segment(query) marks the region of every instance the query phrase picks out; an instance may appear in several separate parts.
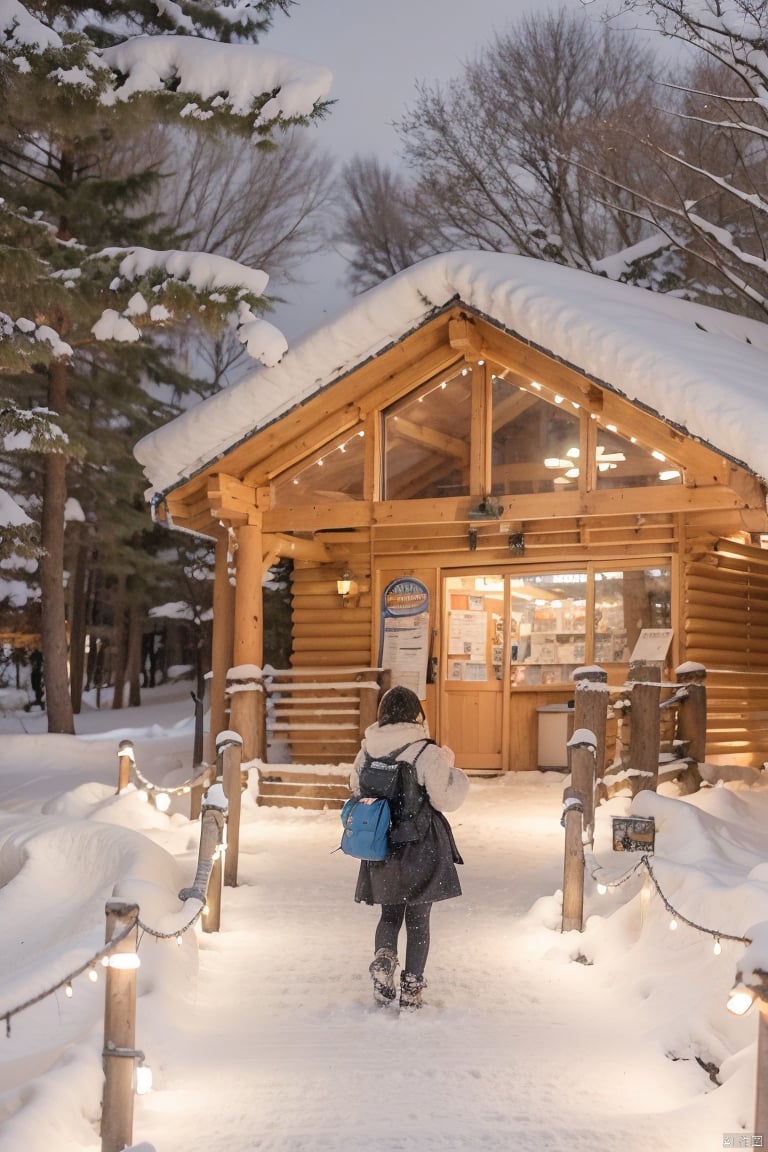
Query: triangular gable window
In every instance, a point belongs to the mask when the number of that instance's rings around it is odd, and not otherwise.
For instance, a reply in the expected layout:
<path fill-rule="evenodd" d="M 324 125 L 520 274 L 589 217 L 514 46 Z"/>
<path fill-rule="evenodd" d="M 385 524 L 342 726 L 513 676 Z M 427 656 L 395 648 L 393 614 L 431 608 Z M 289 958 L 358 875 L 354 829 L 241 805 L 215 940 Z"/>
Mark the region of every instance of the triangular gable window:
<path fill-rule="evenodd" d="M 673 485 L 682 483 L 682 470 L 659 451 L 641 445 L 633 438 L 622 437 L 614 425 L 601 426 L 597 432 L 596 467 L 596 485 L 598 489 L 642 487 L 660 484 Z"/>
<path fill-rule="evenodd" d="M 495 495 L 513 495 L 554 492 L 578 488 L 580 445 L 580 421 L 578 413 L 570 402 L 522 376 L 506 372 L 504 377 L 494 375 L 492 379 L 492 490 Z"/>
<path fill-rule="evenodd" d="M 333 441 L 312 455 L 311 459 L 278 477 L 272 484 L 272 507 L 289 507 L 293 505 L 326 504 L 340 501 L 359 500 L 363 499 L 363 487 L 365 448 L 364 430 L 358 427 Z"/>
<path fill-rule="evenodd" d="M 615 425 L 597 424 L 593 480 L 589 470 L 585 477 L 583 429 L 579 403 L 559 395 L 547 386 L 506 369 L 504 374 L 492 377 L 492 492 L 496 496 L 568 491 L 594 487 L 598 490 L 682 484 L 682 469 L 654 447 L 640 444 L 633 436 L 623 436 Z M 586 461 L 590 471 L 593 462 Z"/>
<path fill-rule="evenodd" d="M 438 377 L 384 411 L 384 471 L 383 498 L 387 500 L 403 500 L 425 498 L 450 498 L 469 494 L 472 370 L 467 366 L 453 373 Z"/>

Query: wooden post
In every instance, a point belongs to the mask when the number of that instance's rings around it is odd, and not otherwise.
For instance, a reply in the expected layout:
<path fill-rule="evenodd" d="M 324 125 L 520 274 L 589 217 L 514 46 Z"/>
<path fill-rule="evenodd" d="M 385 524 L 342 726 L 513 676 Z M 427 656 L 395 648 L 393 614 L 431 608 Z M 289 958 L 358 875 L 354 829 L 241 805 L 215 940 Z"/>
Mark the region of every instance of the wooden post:
<path fill-rule="evenodd" d="M 592 732 L 584 728 L 575 728 L 567 747 L 570 764 L 571 785 L 576 793 L 581 797 L 582 811 L 582 828 L 587 840 L 592 844 L 594 837 L 594 807 L 596 738 Z"/>
<path fill-rule="evenodd" d="M 117 794 L 121 793 L 129 785 L 132 771 L 135 763 L 134 748 L 132 741 L 128 740 L 124 740 L 120 742 L 118 752 L 118 779 Z"/>
<path fill-rule="evenodd" d="M 379 693 L 378 675 L 374 672 L 357 674 L 360 681 L 359 696 L 359 733 L 361 740 L 367 728 L 376 721 L 378 709 Z"/>
<path fill-rule="evenodd" d="M 577 669 L 573 674 L 575 685 L 574 712 L 574 729 L 583 728 L 594 733 L 596 740 L 595 773 L 596 780 L 601 780 L 604 776 L 606 764 L 606 740 L 608 707 L 610 691 L 607 684 L 607 671 L 595 666 Z"/>
<path fill-rule="evenodd" d="M 688 744 L 686 754 L 698 764 L 704 762 L 706 753 L 707 710 L 705 681 L 707 673 L 704 666 L 678 667 L 676 674 L 678 686 L 685 686 L 687 694 L 678 707 L 677 739 Z"/>
<path fill-rule="evenodd" d="M 561 931 L 583 930 L 584 857 L 582 834 L 583 799 L 581 795 L 574 787 L 565 788 L 563 797 L 565 806 L 562 820 L 565 830 L 564 871 L 563 878 L 563 903 Z"/>
<path fill-rule="evenodd" d="M 221 785 L 214 785 L 209 791 L 201 812 L 201 833 L 196 874 L 192 886 L 181 890 L 178 897 L 182 900 L 195 899 L 207 906 L 207 912 L 203 919 L 203 932 L 219 931 L 220 923 L 222 868 L 219 846 L 223 840 L 226 821 L 226 802 Z"/>
<path fill-rule="evenodd" d="M 203 932 L 208 933 L 220 931 L 222 894 L 222 877 L 223 873 L 222 854 L 217 852 L 212 862 L 206 897 L 206 906 L 207 910 L 203 918 Z"/>
<path fill-rule="evenodd" d="M 241 783 L 241 767 L 242 741 L 236 733 L 228 732 L 217 738 L 217 756 L 222 755 L 222 781 L 224 793 L 227 800 L 227 840 L 224 870 L 224 885 L 229 886 L 237 886 L 242 788 Z"/>
<path fill-rule="evenodd" d="M 658 777 L 660 728 L 660 715 L 659 708 L 661 687 L 660 683 L 648 682 L 636 682 L 631 685 L 629 769 L 630 773 L 629 784 L 632 797 L 645 790 L 657 791 Z"/>
<path fill-rule="evenodd" d="M 759 1136 L 765 1141 L 768 1134 L 768 1003 L 758 997 L 757 1002 L 759 1009 L 756 1072 L 756 1089 L 754 1135 Z"/>
<path fill-rule="evenodd" d="M 102 1102 L 101 1137 L 101 1152 L 121 1152 L 132 1144 L 133 1112 L 133 1081 L 136 1056 L 135 1045 L 136 989 L 136 965 L 119 968 L 120 959 L 136 954 L 138 934 L 138 905 L 108 900 L 106 907 L 106 944 L 126 930 L 133 920 L 133 927 L 115 946 L 109 957 L 117 961 L 106 968 L 103 1065 L 105 1078 Z"/>

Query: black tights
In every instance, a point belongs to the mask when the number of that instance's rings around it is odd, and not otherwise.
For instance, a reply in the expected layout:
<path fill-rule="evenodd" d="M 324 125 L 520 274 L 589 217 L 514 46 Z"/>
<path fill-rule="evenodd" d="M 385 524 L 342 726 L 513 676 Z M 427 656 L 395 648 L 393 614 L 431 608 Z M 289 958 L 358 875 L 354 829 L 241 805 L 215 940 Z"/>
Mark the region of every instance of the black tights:
<path fill-rule="evenodd" d="M 431 903 L 419 903 L 413 904 L 401 903 L 399 904 L 383 904 L 375 935 L 375 951 L 384 948 L 396 953 L 399 932 L 405 919 L 407 939 L 404 971 L 422 978 L 430 946 L 430 923 Z"/>

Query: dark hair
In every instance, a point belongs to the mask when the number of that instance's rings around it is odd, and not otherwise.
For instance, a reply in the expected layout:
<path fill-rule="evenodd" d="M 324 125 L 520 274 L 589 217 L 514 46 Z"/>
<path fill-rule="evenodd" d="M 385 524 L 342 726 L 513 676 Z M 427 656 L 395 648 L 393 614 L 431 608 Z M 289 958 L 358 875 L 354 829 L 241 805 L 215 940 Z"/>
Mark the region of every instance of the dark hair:
<path fill-rule="evenodd" d="M 413 723 L 421 721 L 425 718 L 422 706 L 416 693 L 400 684 L 388 690 L 383 696 L 379 704 L 377 718 L 379 726 L 383 726 L 397 723 Z"/>

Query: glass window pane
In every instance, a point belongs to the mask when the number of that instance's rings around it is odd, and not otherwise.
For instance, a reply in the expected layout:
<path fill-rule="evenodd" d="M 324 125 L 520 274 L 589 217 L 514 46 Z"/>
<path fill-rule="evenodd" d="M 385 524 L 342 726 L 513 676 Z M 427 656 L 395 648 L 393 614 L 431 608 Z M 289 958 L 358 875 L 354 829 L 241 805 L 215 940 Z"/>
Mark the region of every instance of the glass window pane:
<path fill-rule="evenodd" d="M 469 494 L 469 478 L 472 370 L 465 367 L 454 374 L 436 379 L 391 407 L 384 414 L 384 499 L 450 498 Z"/>
<path fill-rule="evenodd" d="M 328 445 L 321 451 L 313 455 L 310 461 L 276 478 L 272 485 L 272 505 L 277 507 L 362 499 L 365 449 L 364 430 L 358 428 Z"/>
<path fill-rule="evenodd" d="M 580 419 L 572 404 L 542 385 L 515 374 L 505 373 L 504 378 L 495 375 L 492 380 L 492 490 L 495 495 L 510 495 L 560 491 L 578 488 Z"/>
<path fill-rule="evenodd" d="M 511 638 L 512 685 L 550 684 L 569 681 L 574 670 L 585 663 L 587 575 L 582 573 L 536 575 L 512 577 L 510 581 L 511 605 Z"/>
<path fill-rule="evenodd" d="M 669 628 L 671 624 L 671 583 L 669 567 L 648 569 L 610 570 L 595 573 L 594 662 L 601 665 L 614 662 L 628 662 L 641 628 Z"/>
<path fill-rule="evenodd" d="M 613 426 L 604 427 L 599 426 L 597 436 L 597 488 L 638 487 L 661 484 L 682 484 L 682 471 L 675 463 L 667 460 L 661 452 L 655 452 L 619 435 Z"/>

